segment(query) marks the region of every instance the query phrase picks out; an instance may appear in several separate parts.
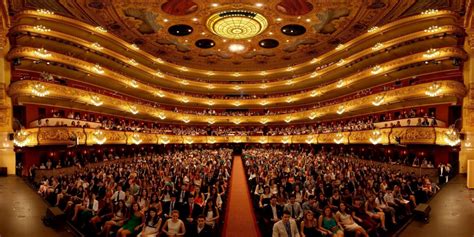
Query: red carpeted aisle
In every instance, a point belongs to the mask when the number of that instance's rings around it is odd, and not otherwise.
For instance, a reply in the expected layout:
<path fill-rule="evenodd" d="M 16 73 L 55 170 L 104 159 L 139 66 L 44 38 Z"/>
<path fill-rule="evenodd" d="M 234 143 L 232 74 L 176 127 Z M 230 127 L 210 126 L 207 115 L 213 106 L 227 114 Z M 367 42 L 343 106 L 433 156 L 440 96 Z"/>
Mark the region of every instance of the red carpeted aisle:
<path fill-rule="evenodd" d="M 230 191 L 228 201 L 227 211 L 224 225 L 223 236 L 230 237 L 259 237 L 260 235 L 256 221 L 254 211 L 252 205 L 242 160 L 240 156 L 235 156 L 233 163 L 232 174 L 230 182 Z"/>

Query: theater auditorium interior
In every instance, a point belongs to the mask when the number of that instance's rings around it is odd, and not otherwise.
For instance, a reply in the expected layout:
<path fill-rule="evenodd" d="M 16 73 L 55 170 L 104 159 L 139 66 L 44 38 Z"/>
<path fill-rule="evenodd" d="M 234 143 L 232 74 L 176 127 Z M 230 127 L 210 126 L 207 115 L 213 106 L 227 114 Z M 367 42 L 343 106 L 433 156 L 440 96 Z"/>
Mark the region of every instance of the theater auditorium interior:
<path fill-rule="evenodd" d="M 398 237 L 474 237 L 474 88 L 474 0 L 0 0 L 0 237 L 127 237 Z"/>

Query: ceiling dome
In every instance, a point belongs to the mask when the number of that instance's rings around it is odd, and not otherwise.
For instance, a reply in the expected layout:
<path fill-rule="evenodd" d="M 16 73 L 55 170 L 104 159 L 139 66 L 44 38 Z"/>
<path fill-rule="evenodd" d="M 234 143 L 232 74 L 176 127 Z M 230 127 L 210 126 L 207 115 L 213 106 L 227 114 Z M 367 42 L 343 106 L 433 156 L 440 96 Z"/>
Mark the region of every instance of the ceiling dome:
<path fill-rule="evenodd" d="M 230 39 L 244 39 L 253 37 L 259 34 L 265 30 L 268 26 L 268 22 L 264 16 L 258 13 L 253 12 L 245 10 L 230 10 L 216 13 L 210 16 L 207 21 L 207 27 L 215 34 L 222 37 Z"/>

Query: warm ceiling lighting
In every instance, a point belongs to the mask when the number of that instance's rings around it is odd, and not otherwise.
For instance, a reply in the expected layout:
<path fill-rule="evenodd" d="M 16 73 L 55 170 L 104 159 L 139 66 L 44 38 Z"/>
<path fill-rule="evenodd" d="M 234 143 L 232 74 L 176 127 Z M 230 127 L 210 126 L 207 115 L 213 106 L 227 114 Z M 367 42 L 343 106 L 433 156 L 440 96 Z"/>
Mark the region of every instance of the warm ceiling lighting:
<path fill-rule="evenodd" d="M 95 64 L 92 68 L 93 71 L 99 74 L 103 74 L 105 72 L 102 67 L 98 64 Z"/>
<path fill-rule="evenodd" d="M 263 3 L 256 3 L 255 6 L 258 7 L 262 7 L 263 5 Z"/>
<path fill-rule="evenodd" d="M 99 32 L 106 33 L 107 31 L 108 30 L 101 26 L 97 26 L 96 25 L 95 30 Z"/>
<path fill-rule="evenodd" d="M 139 113 L 139 112 L 136 106 L 134 105 L 130 105 L 129 107 L 129 111 L 133 114 L 135 115 Z"/>
<path fill-rule="evenodd" d="M 198 20 L 198 18 L 192 18 L 192 21 L 197 22 Z"/>
<path fill-rule="evenodd" d="M 338 50 L 342 50 L 345 46 L 342 44 L 340 44 L 334 49 Z"/>
<path fill-rule="evenodd" d="M 215 34 L 222 37 L 230 39 L 245 39 L 253 37 L 260 34 L 267 28 L 268 24 L 266 18 L 262 15 L 258 13 L 245 10 L 226 10 L 228 11 L 218 12 L 214 14 L 209 17 L 206 24 L 209 30 L 210 30 Z"/>
<path fill-rule="evenodd" d="M 267 101 L 260 101 L 259 104 L 263 106 L 267 105 L 268 104 L 270 103 Z"/>
<path fill-rule="evenodd" d="M 340 59 L 336 64 L 338 66 L 340 66 L 344 64 L 345 62 L 345 60 L 344 59 Z"/>
<path fill-rule="evenodd" d="M 211 6 L 214 7 L 218 7 L 220 5 L 217 3 L 212 3 Z"/>
<path fill-rule="evenodd" d="M 379 95 L 377 96 L 376 96 L 372 102 L 373 105 L 376 106 L 380 106 L 384 101 L 384 97 L 383 95 Z"/>
<path fill-rule="evenodd" d="M 375 32 L 379 30 L 379 27 L 375 26 L 371 27 L 368 31 L 370 33 L 371 33 Z"/>
<path fill-rule="evenodd" d="M 317 117 L 317 113 L 316 112 L 312 112 L 309 116 L 310 119 L 313 120 Z"/>
<path fill-rule="evenodd" d="M 344 80 L 339 80 L 336 85 L 337 88 L 340 88 L 344 86 L 345 84 Z"/>
<path fill-rule="evenodd" d="M 162 91 L 158 91 L 157 93 L 156 91 L 156 95 L 162 98 L 166 96 L 165 95 Z"/>
<path fill-rule="evenodd" d="M 139 49 L 138 45 L 134 44 L 131 44 L 130 47 L 136 50 L 140 50 Z"/>
<path fill-rule="evenodd" d="M 34 52 L 34 54 L 40 57 L 44 58 L 51 57 L 52 54 L 48 52 L 49 51 L 43 48 L 38 48 L 40 49 L 36 49 Z"/>
<path fill-rule="evenodd" d="M 336 112 L 338 113 L 336 114 L 343 114 L 344 113 L 346 109 L 345 110 L 345 106 L 341 105 L 342 106 L 339 106 Z"/>
<path fill-rule="evenodd" d="M 281 20 L 282 22 L 282 18 L 276 18 L 276 21 L 280 22 Z"/>
<path fill-rule="evenodd" d="M 162 120 L 166 119 L 166 116 L 164 112 L 160 112 L 158 115 L 158 117 Z"/>
<path fill-rule="evenodd" d="M 427 33 L 431 33 L 438 32 L 440 29 L 440 27 L 436 25 L 432 25 L 434 26 L 431 26 L 423 31 Z"/>
<path fill-rule="evenodd" d="M 165 18 L 166 19 L 163 19 L 164 22 L 168 22 L 169 20 Z"/>
<path fill-rule="evenodd" d="M 309 22 L 307 23 L 311 22 L 311 20 L 309 17 L 307 20 L 306 18 L 306 22 Z"/>
<path fill-rule="evenodd" d="M 441 91 L 441 85 L 439 83 L 435 82 L 433 84 L 429 86 L 425 92 L 425 94 L 431 97 L 434 97 L 439 95 Z"/>
<path fill-rule="evenodd" d="M 245 50 L 245 46 L 241 44 L 230 44 L 228 48 L 229 50 L 229 51 L 237 53 L 237 52 L 241 52 Z"/>
<path fill-rule="evenodd" d="M 311 93 L 311 97 L 315 97 L 319 95 L 319 92 L 317 90 L 313 90 Z"/>
<path fill-rule="evenodd" d="M 33 27 L 36 31 L 43 32 L 48 32 L 52 30 L 43 25 L 36 25 Z"/>
<path fill-rule="evenodd" d="M 44 15 L 54 15 L 54 12 L 46 9 L 37 9 L 37 11 L 36 9 L 37 13 Z"/>
<path fill-rule="evenodd" d="M 131 59 L 128 61 L 131 65 L 136 66 L 138 65 L 138 62 L 136 60 L 132 59 Z"/>

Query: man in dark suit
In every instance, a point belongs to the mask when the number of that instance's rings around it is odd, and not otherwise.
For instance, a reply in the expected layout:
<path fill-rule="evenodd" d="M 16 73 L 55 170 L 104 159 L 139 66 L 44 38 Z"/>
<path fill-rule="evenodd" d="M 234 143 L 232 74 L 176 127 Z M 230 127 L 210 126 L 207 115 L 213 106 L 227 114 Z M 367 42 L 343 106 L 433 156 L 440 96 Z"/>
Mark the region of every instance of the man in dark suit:
<path fill-rule="evenodd" d="M 180 204 L 177 202 L 176 197 L 177 196 L 173 195 L 172 194 L 171 199 L 169 202 L 164 202 L 163 205 L 163 214 L 164 218 L 171 218 L 171 212 L 174 210 L 180 210 Z"/>
<path fill-rule="evenodd" d="M 197 218 L 197 224 L 192 226 L 187 233 L 187 236 L 192 237 L 211 237 L 213 232 L 211 227 L 210 226 L 205 224 L 205 219 L 204 215 L 199 215 Z"/>
<path fill-rule="evenodd" d="M 265 206 L 263 209 L 263 215 L 265 228 L 264 229 L 268 231 L 272 230 L 273 225 L 280 220 L 283 214 L 283 206 L 277 204 L 277 198 L 276 196 L 272 196 L 270 200 L 270 204 Z M 263 235 L 266 236 L 271 234 L 267 233 Z"/>
<path fill-rule="evenodd" d="M 187 201 L 187 205 L 182 206 L 180 214 L 181 212 L 182 214 L 182 219 L 184 219 L 187 221 L 184 223 L 188 225 L 194 223 L 197 217 L 202 214 L 203 210 L 202 207 L 194 203 L 194 196 L 192 195 L 190 195 Z"/>

